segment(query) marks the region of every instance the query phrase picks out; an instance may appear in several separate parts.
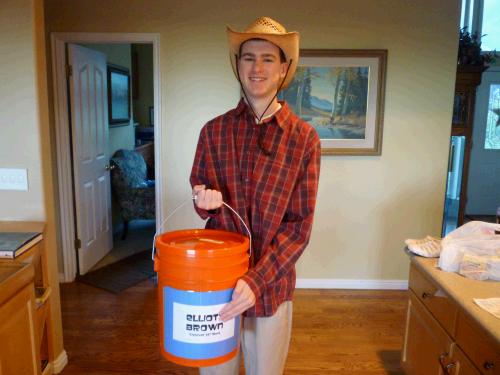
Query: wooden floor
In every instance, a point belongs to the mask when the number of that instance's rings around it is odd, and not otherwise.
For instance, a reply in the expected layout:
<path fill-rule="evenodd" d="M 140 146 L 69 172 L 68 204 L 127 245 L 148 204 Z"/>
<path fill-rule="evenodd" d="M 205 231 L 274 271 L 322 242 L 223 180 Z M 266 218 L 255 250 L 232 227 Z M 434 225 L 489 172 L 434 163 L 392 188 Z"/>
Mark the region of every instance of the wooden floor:
<path fill-rule="evenodd" d="M 340 375 L 361 374 L 402 374 L 399 364 L 400 352 L 402 347 L 406 304 L 406 291 L 315 290 L 297 290 L 294 305 L 292 341 L 286 367 L 285 374 L 336 374 Z M 61 374 L 109 375 L 198 374 L 196 370 L 171 364 L 160 356 L 158 339 L 156 291 L 152 280 L 148 280 L 117 295 L 81 283 L 61 284 L 61 293 L 65 349 L 70 361 Z"/>

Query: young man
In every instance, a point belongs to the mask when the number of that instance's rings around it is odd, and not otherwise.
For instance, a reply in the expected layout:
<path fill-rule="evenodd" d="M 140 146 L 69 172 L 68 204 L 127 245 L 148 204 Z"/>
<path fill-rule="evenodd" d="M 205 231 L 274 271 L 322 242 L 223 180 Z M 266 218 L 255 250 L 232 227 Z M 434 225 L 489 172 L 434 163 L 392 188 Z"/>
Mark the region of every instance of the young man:
<path fill-rule="evenodd" d="M 287 32 L 283 26 L 268 17 L 262 17 L 254 21 L 244 32 L 228 31 L 231 64 L 242 89 L 243 96 L 236 108 L 208 122 L 201 130 L 190 179 L 198 212 L 202 218 L 209 218 L 206 227 L 226 230 L 246 234 L 246 230 L 232 212 L 222 207 L 223 200 L 235 209 L 246 222 L 252 233 L 252 254 L 249 271 L 236 284 L 231 301 L 220 312 L 221 319 L 227 320 L 244 313 L 241 341 L 247 375 L 275 375 L 282 374 L 287 355 L 291 332 L 292 298 L 296 279 L 295 264 L 309 241 L 316 199 L 320 164 L 320 144 L 318 136 L 313 128 L 294 114 L 286 103 L 277 101 L 278 91 L 290 83 L 297 66 L 299 53 L 299 36 L 297 32 Z M 200 369 L 200 374 L 238 374 L 239 357 L 222 365 Z"/>

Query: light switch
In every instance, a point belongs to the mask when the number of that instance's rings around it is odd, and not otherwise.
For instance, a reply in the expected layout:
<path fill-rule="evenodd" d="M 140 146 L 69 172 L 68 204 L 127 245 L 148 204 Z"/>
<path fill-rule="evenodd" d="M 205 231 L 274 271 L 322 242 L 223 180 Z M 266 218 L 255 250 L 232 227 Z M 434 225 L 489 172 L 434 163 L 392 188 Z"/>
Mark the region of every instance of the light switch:
<path fill-rule="evenodd" d="M 24 169 L 0 168 L 0 190 L 16 190 L 27 191 L 28 189 L 27 171 L 28 170 Z"/>

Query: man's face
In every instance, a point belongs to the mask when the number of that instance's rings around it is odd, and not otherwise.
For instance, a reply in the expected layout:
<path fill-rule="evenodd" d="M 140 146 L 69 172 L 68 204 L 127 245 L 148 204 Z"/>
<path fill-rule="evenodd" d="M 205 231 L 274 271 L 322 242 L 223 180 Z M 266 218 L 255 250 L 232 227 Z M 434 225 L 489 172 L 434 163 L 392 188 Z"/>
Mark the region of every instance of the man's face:
<path fill-rule="evenodd" d="M 241 56 L 239 60 L 239 72 L 240 80 L 248 98 L 250 101 L 265 99 L 271 100 L 274 96 L 286 73 L 286 68 L 287 64 L 280 61 L 280 51 L 277 46 L 267 41 L 259 40 L 250 40 L 243 44 L 241 50 Z"/>

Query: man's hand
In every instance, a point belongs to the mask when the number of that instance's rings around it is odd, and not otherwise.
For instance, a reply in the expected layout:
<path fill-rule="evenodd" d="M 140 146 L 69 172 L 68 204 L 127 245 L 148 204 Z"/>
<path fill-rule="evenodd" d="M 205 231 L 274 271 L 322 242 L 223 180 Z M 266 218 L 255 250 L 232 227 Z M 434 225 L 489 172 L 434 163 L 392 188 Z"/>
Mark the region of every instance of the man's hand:
<path fill-rule="evenodd" d="M 195 203 L 198 208 L 208 210 L 213 210 L 218 208 L 222 206 L 222 196 L 221 192 L 215 190 L 207 189 L 205 185 L 195 185 L 192 192 L 193 196 L 197 196 L 196 197 Z"/>
<path fill-rule="evenodd" d="M 220 317 L 223 322 L 227 321 L 241 314 L 248 309 L 255 305 L 256 300 L 255 296 L 253 292 L 246 282 L 240 279 L 237 283 L 233 291 L 232 297 L 232 301 L 225 306 L 220 312 Z"/>

